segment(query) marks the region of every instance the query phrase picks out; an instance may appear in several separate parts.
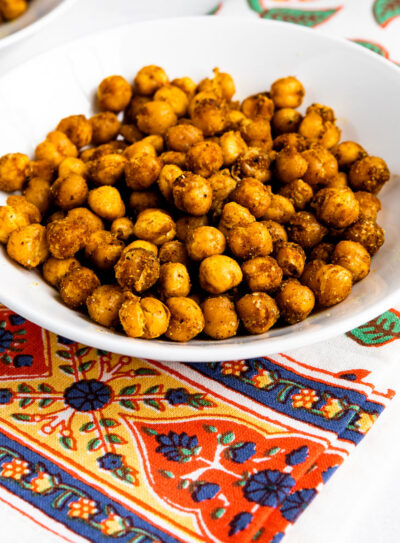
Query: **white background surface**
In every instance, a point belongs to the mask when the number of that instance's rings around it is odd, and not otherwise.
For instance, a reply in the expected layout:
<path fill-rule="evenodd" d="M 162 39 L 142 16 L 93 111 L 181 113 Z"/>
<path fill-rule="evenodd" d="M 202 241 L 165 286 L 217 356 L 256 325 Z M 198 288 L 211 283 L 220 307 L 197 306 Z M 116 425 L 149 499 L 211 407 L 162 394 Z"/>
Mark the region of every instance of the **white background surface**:
<path fill-rule="evenodd" d="M 399 499 L 400 467 L 400 393 L 386 410 L 367 436 L 339 469 L 284 539 L 285 543 L 400 543 L 400 503 Z M 80 0 L 68 11 L 36 35 L 23 42 L 0 51 L 0 74 L 4 73 L 15 65 L 55 46 L 98 30 L 135 20 L 169 16 L 203 14 L 216 5 L 218 0 L 142 0 Z M 0 503 L 1 543 L 19 543 L 25 539 L 31 543 L 60 543 L 61 539 L 37 526 L 19 513 Z M 245 0 L 226 0 L 224 10 L 226 14 L 235 14 Z M 400 390 L 400 360 L 399 356 L 399 377 L 393 381 L 392 388 Z M 352 0 L 355 4 L 365 0 Z M 246 16 L 254 16 L 248 12 Z"/>

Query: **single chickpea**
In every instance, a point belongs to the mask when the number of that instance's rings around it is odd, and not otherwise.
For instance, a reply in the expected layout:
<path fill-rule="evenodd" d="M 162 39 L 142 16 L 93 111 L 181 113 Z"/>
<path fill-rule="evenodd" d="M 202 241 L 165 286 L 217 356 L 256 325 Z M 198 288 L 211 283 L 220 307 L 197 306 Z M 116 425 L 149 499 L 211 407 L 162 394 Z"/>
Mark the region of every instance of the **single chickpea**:
<path fill-rule="evenodd" d="M 289 183 L 302 177 L 306 172 L 308 167 L 308 163 L 304 157 L 294 147 L 286 147 L 278 153 L 275 162 L 275 169 L 278 179 L 284 183 Z"/>
<path fill-rule="evenodd" d="M 113 235 L 119 240 L 125 241 L 132 237 L 134 233 L 134 223 L 130 218 L 126 217 L 121 217 L 114 220 L 111 225 L 110 230 Z"/>
<path fill-rule="evenodd" d="M 154 96 L 154 100 L 158 100 L 167 102 L 172 108 L 176 115 L 179 117 L 183 116 L 187 112 L 189 101 L 187 96 L 185 92 L 178 87 L 172 84 L 168 84 L 161 87 L 155 92 Z"/>
<path fill-rule="evenodd" d="M 274 150 L 279 151 L 288 146 L 293 147 L 299 152 L 302 152 L 306 150 L 308 146 L 305 138 L 297 133 L 290 132 L 288 133 L 282 134 L 276 137 L 273 141 L 273 146 Z"/>
<path fill-rule="evenodd" d="M 360 218 L 357 222 L 352 225 L 345 231 L 344 238 L 350 241 L 358 242 L 366 248 L 370 255 L 374 255 L 380 248 L 383 245 L 385 237 L 385 232 L 375 221 L 370 219 Z"/>
<path fill-rule="evenodd" d="M 296 108 L 300 106 L 303 100 L 305 94 L 305 90 L 301 82 L 291 75 L 290 76 L 276 80 L 271 86 L 271 98 L 276 108 Z"/>
<path fill-rule="evenodd" d="M 266 226 L 258 222 L 254 222 L 245 226 L 236 226 L 230 231 L 228 241 L 230 248 L 235 257 L 242 259 L 246 259 L 259 256 L 267 256 L 272 252 L 273 246 L 272 239 Z"/>
<path fill-rule="evenodd" d="M 377 196 L 369 192 L 363 191 L 358 191 L 353 194 L 359 203 L 359 217 L 362 218 L 372 219 L 372 220 L 376 221 L 378 213 L 381 209 L 381 203 Z"/>
<path fill-rule="evenodd" d="M 94 272 L 88 268 L 82 266 L 82 267 L 73 268 L 69 273 L 62 277 L 59 283 L 59 289 L 61 298 L 66 305 L 71 308 L 76 309 L 84 305 L 87 299 L 100 285 L 100 281 Z"/>
<path fill-rule="evenodd" d="M 128 187 L 134 190 L 139 190 L 148 188 L 157 180 L 160 174 L 163 163 L 160 159 L 149 155 L 144 155 L 135 158 L 131 158 L 125 165 L 125 180 Z"/>
<path fill-rule="evenodd" d="M 83 206 L 88 196 L 88 186 L 83 176 L 72 173 L 64 177 L 58 178 L 51 187 L 51 194 L 56 205 L 64 210 L 69 210 L 75 207 Z"/>
<path fill-rule="evenodd" d="M 266 291 L 274 291 L 282 282 L 283 273 L 276 260 L 269 256 L 252 258 L 244 262 L 241 267 L 245 279 L 251 291 L 261 292 Z"/>
<path fill-rule="evenodd" d="M 66 218 L 67 216 L 66 212 L 63 210 L 58 210 L 54 212 L 51 215 L 46 218 L 46 225 L 50 224 L 52 222 Z"/>
<path fill-rule="evenodd" d="M 155 65 L 149 65 L 140 69 L 136 75 L 134 82 L 134 87 L 137 93 L 141 95 L 150 96 L 154 94 L 157 90 L 168 83 L 168 77 L 166 73 L 162 68 Z"/>
<path fill-rule="evenodd" d="M 247 208 L 235 202 L 230 202 L 224 205 L 218 227 L 227 238 L 231 229 L 237 226 L 244 226 L 252 223 L 256 220 L 254 216 L 250 212 Z"/>
<path fill-rule="evenodd" d="M 169 128 L 165 137 L 167 148 L 173 151 L 186 153 L 193 145 L 203 141 L 203 135 L 200 129 L 193 125 L 187 124 L 178 124 Z"/>
<path fill-rule="evenodd" d="M 80 263 L 76 258 L 58 259 L 51 256 L 44 263 L 42 269 L 42 273 L 45 280 L 51 285 L 57 288 L 61 279 L 74 268 L 80 267 Z"/>
<path fill-rule="evenodd" d="M 127 142 L 131 144 L 135 143 L 143 138 L 143 135 L 137 127 L 133 124 L 122 124 L 120 127 L 119 131 L 119 135 L 121 135 Z"/>
<path fill-rule="evenodd" d="M 117 285 L 101 285 L 94 290 L 90 296 L 86 300 L 86 304 L 90 318 L 99 324 L 106 327 L 116 327 L 119 323 L 119 311 L 123 301 L 123 293 L 121 288 Z"/>
<path fill-rule="evenodd" d="M 16 210 L 27 215 L 30 223 L 41 223 L 41 215 L 40 211 L 37 206 L 28 201 L 25 197 L 20 195 L 12 195 L 7 198 L 6 202 L 7 206 L 10 206 Z"/>
<path fill-rule="evenodd" d="M 232 174 L 234 178 L 238 178 L 239 180 L 245 177 L 252 177 L 263 183 L 269 181 L 271 177 L 270 165 L 271 161 L 267 153 L 257 148 L 251 147 L 242 155 L 241 155 L 232 167 Z"/>
<path fill-rule="evenodd" d="M 174 182 L 177 178 L 183 174 L 183 172 L 181 168 L 173 164 L 167 164 L 162 167 L 157 180 L 158 186 L 164 198 L 170 202 L 172 201 L 172 187 Z"/>
<path fill-rule="evenodd" d="M 264 119 L 259 118 L 254 120 L 246 119 L 240 124 L 240 132 L 243 139 L 249 147 L 255 147 L 265 151 L 270 151 L 273 146 L 273 142 L 271 134 L 271 127 L 269 121 Z"/>
<path fill-rule="evenodd" d="M 123 302 L 119 311 L 119 318 L 125 332 L 130 337 L 139 337 L 145 339 L 154 339 L 164 334 L 168 328 L 170 317 L 169 309 L 159 300 L 153 297 L 146 297 L 141 299 L 129 292 L 125 292 Z"/>
<path fill-rule="evenodd" d="M 278 242 L 274 249 L 276 261 L 282 270 L 285 277 L 293 277 L 297 278 L 301 276 L 304 269 L 306 258 L 303 248 L 298 244 L 291 242 Z"/>
<path fill-rule="evenodd" d="M 175 125 L 177 121 L 177 117 L 173 109 L 167 102 L 157 100 L 151 101 L 145 104 L 137 115 L 137 122 L 139 130 L 146 134 L 164 135 L 171 126 Z"/>
<path fill-rule="evenodd" d="M 335 247 L 336 246 L 332 243 L 323 242 L 316 245 L 312 250 L 310 256 L 310 260 L 320 260 L 329 263 L 331 259 Z"/>
<path fill-rule="evenodd" d="M 81 160 L 86 163 L 90 161 L 95 161 L 107 155 L 114 154 L 125 155 L 124 151 L 127 149 L 127 144 L 120 140 L 114 140 L 107 143 L 105 143 L 95 148 L 92 148 L 81 151 L 80 156 Z"/>
<path fill-rule="evenodd" d="M 129 201 L 129 205 L 132 210 L 137 214 L 138 214 L 145 210 L 150 208 L 155 209 L 161 207 L 161 199 L 157 192 L 150 190 L 148 191 L 133 191 L 130 196 Z"/>
<path fill-rule="evenodd" d="M 348 189 L 330 188 L 324 188 L 317 192 L 311 206 L 315 209 L 317 218 L 327 225 L 336 228 L 346 228 L 357 221 L 359 214 L 359 204 L 352 191 Z"/>
<path fill-rule="evenodd" d="M 212 188 L 213 194 L 213 205 L 215 203 L 222 204 L 230 195 L 237 185 L 237 181 L 232 178 L 228 169 L 223 169 L 209 177 L 208 180 Z"/>
<path fill-rule="evenodd" d="M 104 230 L 104 225 L 102 220 L 96 215 L 88 209 L 82 207 L 78 207 L 68 211 L 67 218 L 73 220 L 80 221 L 85 227 L 88 233 L 89 234 L 96 231 L 100 230 Z"/>
<path fill-rule="evenodd" d="M 203 260 L 200 265 L 199 274 L 200 286 L 206 291 L 212 294 L 221 294 L 235 287 L 241 283 L 243 276 L 242 272 L 238 263 L 230 257 L 223 255 L 213 255 Z"/>
<path fill-rule="evenodd" d="M 151 135 L 144 137 L 141 134 L 141 141 L 146 144 L 150 144 L 153 146 L 157 153 L 161 153 L 164 149 L 164 138 L 160 135 Z"/>
<path fill-rule="evenodd" d="M 104 185 L 90 191 L 88 195 L 88 203 L 93 212 L 105 220 L 112 221 L 117 218 L 121 217 L 125 215 L 125 206 L 119 192 L 115 187 Z"/>
<path fill-rule="evenodd" d="M 144 314 L 140 304 L 140 298 L 129 292 L 124 292 L 122 303 L 119 310 L 119 319 L 124 330 L 127 336 L 136 338 L 139 337 L 143 337 L 146 322 Z"/>
<path fill-rule="evenodd" d="M 107 143 L 115 139 L 120 131 L 121 124 L 114 112 L 108 111 L 104 111 L 106 112 L 101 112 L 93 116 L 89 119 L 92 129 L 92 140 L 93 144 L 97 145 Z"/>
<path fill-rule="evenodd" d="M 344 141 L 337 145 L 333 151 L 333 153 L 338 161 L 339 169 L 347 170 L 357 161 L 367 156 L 368 154 L 361 145 L 353 141 Z"/>
<path fill-rule="evenodd" d="M 30 162 L 31 169 L 30 180 L 37 177 L 46 182 L 51 183 L 55 176 L 55 168 L 52 163 L 46 160 L 34 160 Z"/>
<path fill-rule="evenodd" d="M 29 269 L 33 269 L 45 261 L 49 253 L 46 237 L 46 228 L 39 224 L 35 223 L 20 228 L 10 233 L 7 244 L 7 252 L 10 257 L 24 267 Z"/>
<path fill-rule="evenodd" d="M 296 243 L 304 248 L 309 249 L 320 243 L 324 237 L 328 232 L 327 228 L 318 222 L 314 214 L 306 211 L 299 211 L 289 221 L 287 228 L 288 236 L 291 241 Z"/>
<path fill-rule="evenodd" d="M 175 236 L 176 232 L 176 226 L 172 218 L 165 212 L 159 209 L 146 209 L 138 215 L 134 228 L 134 234 L 137 238 L 152 242 L 156 245 L 162 245 L 164 242 L 172 240 Z"/>
<path fill-rule="evenodd" d="M 273 116 L 271 121 L 274 131 L 277 135 L 289 133 L 297 132 L 299 127 L 302 120 L 302 115 L 296 110 L 292 108 L 283 108 L 276 111 Z"/>
<path fill-rule="evenodd" d="M 199 227 L 204 226 L 208 226 L 209 223 L 207 215 L 200 216 L 184 216 L 177 220 L 176 225 L 176 235 L 178 239 L 182 242 L 186 243 L 192 231 Z"/>
<path fill-rule="evenodd" d="M 194 124 L 196 126 L 202 131 L 205 136 L 212 136 L 223 131 L 226 125 L 227 115 L 227 110 L 224 101 L 212 92 L 200 92 L 192 98 L 189 104 L 189 111 L 190 117 Z"/>
<path fill-rule="evenodd" d="M 272 100 L 265 94 L 260 93 L 252 96 L 247 97 L 241 104 L 241 110 L 245 116 L 251 119 L 256 119 L 260 118 L 269 121 L 272 117 L 274 113 L 274 104 Z"/>
<path fill-rule="evenodd" d="M 70 174 L 76 174 L 81 176 L 85 178 L 87 177 L 87 166 L 81 159 L 72 157 L 68 157 L 61 162 L 58 168 L 58 177 L 64 177 Z"/>
<path fill-rule="evenodd" d="M 86 146 L 90 144 L 92 139 L 92 126 L 89 120 L 83 115 L 73 115 L 62 119 L 57 126 L 56 130 L 63 132 L 78 149 Z"/>
<path fill-rule="evenodd" d="M 203 331 L 205 324 L 204 317 L 200 307 L 195 301 L 187 297 L 171 297 L 166 300 L 166 304 L 171 314 L 171 316 L 168 328 L 165 334 L 167 338 L 174 341 L 185 342 L 193 338 Z"/>
<path fill-rule="evenodd" d="M 63 259 L 73 257 L 81 249 L 85 246 L 87 240 L 88 234 L 87 226 L 79 220 L 75 219 L 66 218 L 59 220 L 55 220 L 47 225 L 47 240 L 50 252 L 55 258 Z"/>
<path fill-rule="evenodd" d="M 370 270 L 371 259 L 370 255 L 363 245 L 357 242 L 352 241 L 342 240 L 336 246 L 332 255 L 332 264 L 340 265 L 350 271 L 354 282 L 359 281 L 367 276 Z"/>
<path fill-rule="evenodd" d="M 37 146 L 35 150 L 35 160 L 45 160 L 51 163 L 52 166 L 57 168 L 64 158 L 71 157 L 77 158 L 78 154 L 78 151 L 76 147 L 63 132 L 57 131 L 53 131 L 48 134 L 45 141 L 44 141 Z"/>
<path fill-rule="evenodd" d="M 91 180 L 97 185 L 113 185 L 119 181 L 123 175 L 126 168 L 127 161 L 125 157 L 120 154 L 112 153 L 101 157 L 95 160 L 90 161 L 87 163 L 88 173 Z"/>
<path fill-rule="evenodd" d="M 209 91 L 214 93 L 228 101 L 230 101 L 235 93 L 235 86 L 233 78 L 230 74 L 219 71 L 219 68 L 213 68 L 214 75 L 213 79 L 207 78 L 200 82 L 198 86 L 198 92 Z"/>
<path fill-rule="evenodd" d="M 237 186 L 234 191 L 230 194 L 230 198 L 237 203 L 249 209 L 250 212 L 257 218 L 263 217 L 267 211 L 271 203 L 272 198 L 271 188 L 257 180 L 252 178 L 244 178 Z"/>
<path fill-rule="evenodd" d="M 150 242 L 143 240 L 139 240 L 139 239 L 134 241 L 129 244 L 123 249 L 122 254 L 124 254 L 133 249 L 141 248 L 151 252 L 157 257 L 158 255 L 158 247 L 154 244 Z"/>
<path fill-rule="evenodd" d="M 329 149 L 337 145 L 340 139 L 341 131 L 331 120 L 324 120 L 323 116 L 321 116 L 319 112 L 313 110 L 308 112 L 307 112 L 299 127 L 299 133 L 311 142 L 315 142 Z"/>
<path fill-rule="evenodd" d="M 99 108 L 102 110 L 108 110 L 117 113 L 124 110 L 128 105 L 132 96 L 132 88 L 126 79 L 118 75 L 114 75 L 106 78 L 101 82 L 97 90 L 97 96 Z"/>
<path fill-rule="evenodd" d="M 390 178 L 390 172 L 385 161 L 379 157 L 367 156 L 355 162 L 354 162 L 350 169 L 348 178 L 350 186 L 355 190 L 359 190 L 371 192 L 376 195 Z"/>
<path fill-rule="evenodd" d="M 208 297 L 201 305 L 201 307 L 205 321 L 204 333 L 208 336 L 214 339 L 226 339 L 235 336 L 239 325 L 239 321 L 234 304 L 227 296 Z"/>
<path fill-rule="evenodd" d="M 223 157 L 223 166 L 231 166 L 240 156 L 246 152 L 248 148 L 246 143 L 242 137 L 239 131 L 232 131 L 225 132 L 220 138 L 220 142 L 219 143 L 222 151 Z"/>
<path fill-rule="evenodd" d="M 335 119 L 335 114 L 333 110 L 333 109 L 328 106 L 323 105 L 319 103 L 314 103 L 307 107 L 306 114 L 312 113 L 316 113 L 320 115 L 320 116 L 324 121 L 328 121 L 333 122 L 337 119 Z"/>
<path fill-rule="evenodd" d="M 201 176 L 190 172 L 185 172 L 173 182 L 172 189 L 172 194 L 175 206 L 180 210 L 195 216 L 200 216 L 206 214 L 209 210 L 212 203 L 212 189 L 208 180 Z"/>
<path fill-rule="evenodd" d="M 317 270 L 315 277 L 315 284 L 316 288 L 314 293 L 320 306 L 325 307 L 329 307 L 337 304 L 343 301 L 351 292 L 353 282 L 351 272 L 342 266 L 333 264 L 325 264 Z"/>
<path fill-rule="evenodd" d="M 231 130 L 238 131 L 240 128 L 241 123 L 246 119 L 246 117 L 241 111 L 234 109 L 230 109 L 227 111 L 225 129 L 227 130 Z"/>
<path fill-rule="evenodd" d="M 279 195 L 283 196 L 289 199 L 293 205 L 296 211 L 303 211 L 308 205 L 312 199 L 313 195 L 313 190 L 311 186 L 307 183 L 300 179 L 297 179 L 285 185 L 279 190 Z"/>
<path fill-rule="evenodd" d="M 175 165 L 183 169 L 185 169 L 186 163 L 186 154 L 181 152 L 171 151 L 167 151 L 163 153 L 159 156 L 164 165 L 165 164 Z"/>
<path fill-rule="evenodd" d="M 167 298 L 179 296 L 185 297 L 189 294 L 191 287 L 190 277 L 187 269 L 185 265 L 181 263 L 175 263 L 169 262 L 161 265 L 158 283 L 158 291 L 163 298 Z"/>
<path fill-rule="evenodd" d="M 0 190 L 8 192 L 13 192 L 17 190 L 21 190 L 30 175 L 31 170 L 29 157 L 21 153 L 11 153 L 0 157 Z"/>
<path fill-rule="evenodd" d="M 158 258 L 150 251 L 140 248 L 134 248 L 123 252 L 115 267 L 115 276 L 120 286 L 125 289 L 135 289 L 135 291 L 140 293 L 152 287 L 158 280 L 160 273 L 160 266 Z"/>
<path fill-rule="evenodd" d="M 196 144 L 191 147 L 187 154 L 187 163 L 188 169 L 194 172 L 194 173 L 203 177 L 208 177 L 219 170 L 223 164 L 223 156 L 221 147 L 218 144 L 211 141 L 204 141 Z"/>
<path fill-rule="evenodd" d="M 192 260 L 199 261 L 203 260 L 203 259 L 213 255 L 223 254 L 226 247 L 226 242 L 225 237 L 221 231 L 216 228 L 209 226 L 202 226 L 192 231 L 189 235 L 186 244 L 187 251 L 189 256 Z"/>
<path fill-rule="evenodd" d="M 129 146 L 124 150 L 123 155 L 127 160 L 145 155 L 149 155 L 153 157 L 157 157 L 157 153 L 154 147 L 151 143 L 147 141 L 143 140 L 136 142 Z"/>
<path fill-rule="evenodd" d="M 295 324 L 306 319 L 313 309 L 315 304 L 315 296 L 310 288 L 301 284 L 297 279 L 291 279 L 284 281 L 276 297 L 276 301 L 282 318 L 289 324 Z"/>
<path fill-rule="evenodd" d="M 3 16 L 6 21 L 11 21 L 21 16 L 28 8 L 28 4 L 26 0 L 0 0 L 0 17 Z"/>
<path fill-rule="evenodd" d="M 264 220 L 259 222 L 264 225 L 268 228 L 273 244 L 280 241 L 288 241 L 287 233 L 283 225 L 275 221 L 271 220 Z"/>
<path fill-rule="evenodd" d="M 182 263 L 187 267 L 189 262 L 187 250 L 185 244 L 177 240 L 172 240 L 164 243 L 160 248 L 159 255 L 160 263 L 162 264 L 171 262 L 174 263 Z"/>
<path fill-rule="evenodd" d="M 312 260 L 306 263 L 304 267 L 304 270 L 300 278 L 301 283 L 308 287 L 315 293 L 317 290 L 317 284 L 316 275 L 319 269 L 327 263 L 326 261 L 315 259 L 317 260 Z"/>
<path fill-rule="evenodd" d="M 304 157 L 308 164 L 307 170 L 303 176 L 303 180 L 312 186 L 319 184 L 323 185 L 325 184 L 337 176 L 338 172 L 338 166 L 336 158 L 325 148 L 316 144 L 315 146 L 302 152 L 303 159 Z"/>
<path fill-rule="evenodd" d="M 181 77 L 183 78 L 178 78 L 174 79 L 171 83 L 175 86 L 179 88 L 184 91 L 188 97 L 189 101 L 194 95 L 195 94 L 197 85 L 196 84 L 191 78 L 187 77 Z"/>
<path fill-rule="evenodd" d="M 249 333 L 253 334 L 261 334 L 267 332 L 277 321 L 279 317 L 279 310 L 273 298 L 263 292 L 252 292 L 254 293 L 244 295 L 236 304 L 236 308 L 241 321 Z"/>
<path fill-rule="evenodd" d="M 116 238 L 112 233 L 104 230 L 100 230 L 90 234 L 85 247 L 85 257 L 97 268 L 101 270 L 109 270 L 114 266 L 120 257 L 125 244 Z"/>
<path fill-rule="evenodd" d="M 281 224 L 286 224 L 292 217 L 295 213 L 295 209 L 291 201 L 287 198 L 278 194 L 272 194 L 271 198 L 271 202 L 264 215 L 263 218 L 267 220 L 272 220 Z"/>
<path fill-rule="evenodd" d="M 338 172 L 338 174 L 333 178 L 328 181 L 325 186 L 331 188 L 350 188 L 348 185 L 347 174 L 343 172 Z"/>

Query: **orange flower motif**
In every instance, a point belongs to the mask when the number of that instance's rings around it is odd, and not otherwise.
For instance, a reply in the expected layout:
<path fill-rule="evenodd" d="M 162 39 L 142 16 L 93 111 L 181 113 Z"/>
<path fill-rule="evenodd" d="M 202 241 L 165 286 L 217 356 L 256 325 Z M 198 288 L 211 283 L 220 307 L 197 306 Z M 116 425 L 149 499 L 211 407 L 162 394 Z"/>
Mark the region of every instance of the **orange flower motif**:
<path fill-rule="evenodd" d="M 73 502 L 69 504 L 69 509 L 68 516 L 73 517 L 79 518 L 84 520 L 88 520 L 90 516 L 98 512 L 95 502 L 89 499 L 85 498 L 80 498 L 77 502 Z"/>
<path fill-rule="evenodd" d="M 343 410 L 341 405 L 339 401 L 338 400 L 333 398 L 329 398 L 327 402 L 321 409 L 322 412 L 324 417 L 330 419 L 334 418 L 336 414 L 340 413 Z"/>
<path fill-rule="evenodd" d="M 301 389 L 298 393 L 292 396 L 292 407 L 297 408 L 304 408 L 308 409 L 312 407 L 314 403 L 318 401 L 319 397 L 317 395 L 314 390 L 306 389 Z"/>
<path fill-rule="evenodd" d="M 40 472 L 37 476 L 30 481 L 30 487 L 33 492 L 39 494 L 43 494 L 53 489 L 54 487 L 54 478 L 46 472 Z"/>
<path fill-rule="evenodd" d="M 366 434 L 370 429 L 376 420 L 378 415 L 370 413 L 363 412 L 359 415 L 359 419 L 355 422 L 355 424 L 363 434 Z"/>
<path fill-rule="evenodd" d="M 223 362 L 222 365 L 222 374 L 224 375 L 228 375 L 239 376 L 248 369 L 248 367 L 243 360 L 239 360 L 237 361 L 231 361 Z"/>
<path fill-rule="evenodd" d="M 107 518 L 100 522 L 100 529 L 103 534 L 111 536 L 117 536 L 121 535 L 126 531 L 126 527 L 125 527 L 123 518 L 118 515 L 112 513 Z"/>
<path fill-rule="evenodd" d="M 267 386 L 273 382 L 270 372 L 264 369 L 260 371 L 259 372 L 259 373 L 252 378 L 252 382 L 253 382 L 255 387 L 258 388 L 263 388 Z"/>
<path fill-rule="evenodd" d="M 30 470 L 28 466 L 28 462 L 18 459 L 14 458 L 11 462 L 7 462 L 2 465 L 2 471 L 0 475 L 6 478 L 10 478 L 15 480 L 19 480 L 25 475 L 29 474 Z"/>

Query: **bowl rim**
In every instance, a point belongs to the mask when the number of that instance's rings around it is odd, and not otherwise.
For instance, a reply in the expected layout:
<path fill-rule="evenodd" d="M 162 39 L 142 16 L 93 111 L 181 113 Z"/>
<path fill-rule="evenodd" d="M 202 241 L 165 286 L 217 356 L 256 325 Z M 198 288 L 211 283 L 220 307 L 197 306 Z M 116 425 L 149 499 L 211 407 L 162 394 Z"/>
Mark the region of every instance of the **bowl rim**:
<path fill-rule="evenodd" d="M 179 343 L 126 337 L 121 334 L 99 326 L 90 330 L 75 323 L 66 322 L 57 315 L 47 316 L 37 313 L 30 307 L 29 300 L 14 299 L 7 293 L 7 289 L 0 284 L 0 300 L 5 305 L 34 323 L 52 332 L 90 346 L 112 352 L 135 357 L 171 361 L 204 362 L 257 357 L 302 347 L 330 339 L 348 331 L 374 318 L 395 304 L 400 297 L 400 288 L 391 291 L 371 306 L 359 311 L 354 315 L 347 316 L 333 326 L 304 330 L 298 335 L 293 325 L 293 332 L 283 337 L 246 336 L 246 341 L 242 343 L 239 338 L 235 338 L 237 343 L 227 345 L 225 341 L 205 340 L 201 341 L 192 340 L 187 343 Z M 137 26 L 151 26 L 154 33 L 154 25 L 198 24 L 203 25 L 229 26 L 232 21 L 239 25 L 274 27 L 283 27 L 288 31 L 288 23 L 283 22 L 227 16 L 221 17 L 199 16 L 190 16 L 133 22 L 94 32 L 82 37 L 68 42 L 42 53 L 7 71 L 1 78 L 11 77 L 14 72 L 23 69 L 25 64 L 38 61 L 44 57 L 76 47 L 90 39 L 104 39 L 118 31 L 122 32 Z M 358 55 L 368 56 L 373 62 L 383 64 L 400 78 L 399 68 L 389 60 L 347 39 L 326 34 L 320 31 L 293 24 L 293 32 L 316 36 L 320 39 L 354 49 Z"/>

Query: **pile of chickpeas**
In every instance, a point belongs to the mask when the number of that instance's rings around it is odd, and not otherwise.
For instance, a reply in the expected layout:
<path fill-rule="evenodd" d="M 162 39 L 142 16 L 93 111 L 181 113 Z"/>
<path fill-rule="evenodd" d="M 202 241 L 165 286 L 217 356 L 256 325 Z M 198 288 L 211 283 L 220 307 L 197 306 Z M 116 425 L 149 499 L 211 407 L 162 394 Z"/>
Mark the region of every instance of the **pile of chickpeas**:
<path fill-rule="evenodd" d="M 21 16 L 27 10 L 28 4 L 27 0 L 0 0 L 0 23 L 13 20 Z"/>
<path fill-rule="evenodd" d="M 321 309 L 340 303 L 350 294 L 353 284 L 369 274 L 371 258 L 384 242 L 384 230 L 375 222 L 381 205 L 376 195 L 391 176 L 384 159 L 369 155 L 358 142 L 341 140 L 333 109 L 314 102 L 303 115 L 297 110 L 306 94 L 301 82 L 293 76 L 277 79 L 268 90 L 234 102 L 235 85 L 231 76 L 215 68 L 213 76 L 197 84 L 187 76 L 170 81 L 163 68 L 152 65 L 140 69 L 132 85 L 119 74 L 105 78 L 96 90 L 99 112 L 90 118 L 78 114 L 64 118 L 36 148 L 33 160 L 18 152 L 0 157 L 0 189 L 9 192 L 22 191 L 22 195 L 11 195 L 0 209 L 0 242 L 6 245 L 9 257 L 28 269 L 40 267 L 45 280 L 57 289 L 63 302 L 72 309 L 86 309 L 92 321 L 111 328 L 122 328 L 129 337 L 150 339 L 162 336 L 182 343 L 202 334 L 214 339 L 225 339 L 239 334 L 263 334 L 277 323 L 295 324 L 307 318 L 314 308 Z"/>

